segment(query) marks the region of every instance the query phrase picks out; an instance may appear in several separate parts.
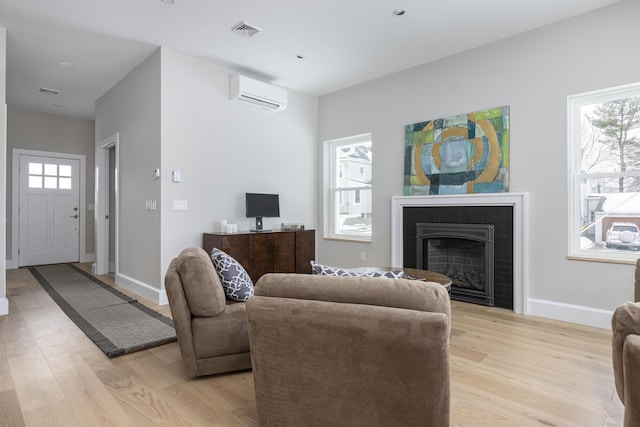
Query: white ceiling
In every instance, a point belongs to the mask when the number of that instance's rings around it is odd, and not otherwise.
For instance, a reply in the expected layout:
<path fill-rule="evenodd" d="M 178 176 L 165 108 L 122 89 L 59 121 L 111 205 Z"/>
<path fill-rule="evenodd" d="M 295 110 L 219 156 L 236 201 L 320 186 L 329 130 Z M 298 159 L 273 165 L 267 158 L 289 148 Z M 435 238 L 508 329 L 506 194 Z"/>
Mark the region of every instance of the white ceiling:
<path fill-rule="evenodd" d="M 21 108 L 83 118 L 93 118 L 95 100 L 157 48 L 162 46 L 201 58 L 250 76 L 309 94 L 322 95 L 483 45 L 538 27 L 614 3 L 619 0 L 276 0 L 175 0 L 175 4 L 168 5 L 159 0 L 0 0 L 0 26 L 7 28 L 7 104 Z M 233 33 L 230 28 L 243 20 L 263 30 L 251 39 Z M 43 95 L 37 92 L 42 87 L 60 90 L 59 96 Z M 399 8 L 407 10 L 403 16 L 394 16 L 392 12 Z M 64 68 L 60 62 L 71 62 L 74 68 Z"/>

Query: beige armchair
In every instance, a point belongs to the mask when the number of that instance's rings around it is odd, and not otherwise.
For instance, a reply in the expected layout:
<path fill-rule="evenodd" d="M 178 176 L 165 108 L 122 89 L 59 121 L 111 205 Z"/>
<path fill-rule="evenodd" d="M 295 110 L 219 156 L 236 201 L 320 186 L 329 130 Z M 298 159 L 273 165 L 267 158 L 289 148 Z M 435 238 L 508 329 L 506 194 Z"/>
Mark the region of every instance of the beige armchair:
<path fill-rule="evenodd" d="M 450 301 L 446 290 L 441 284 L 402 279 L 372 278 L 285 274 L 266 274 L 257 283 L 254 296 L 247 302 L 247 307 L 258 420 L 260 425 L 301 426 L 449 426 L 450 389 L 449 373 Z"/>
<path fill-rule="evenodd" d="M 629 302 L 620 306 L 615 310 L 612 320 L 613 341 L 612 346 L 612 353 L 616 390 L 625 408 L 624 427 L 640 426 L 640 292 L 640 260 L 636 262 L 635 279 L 635 303 Z"/>
<path fill-rule="evenodd" d="M 170 263 L 165 278 L 165 285 L 180 350 L 188 375 L 193 377 L 247 369 L 251 369 L 251 364 L 245 307 L 246 303 L 228 301 L 212 262 L 207 253 L 202 248 L 192 247 L 184 250 Z"/>

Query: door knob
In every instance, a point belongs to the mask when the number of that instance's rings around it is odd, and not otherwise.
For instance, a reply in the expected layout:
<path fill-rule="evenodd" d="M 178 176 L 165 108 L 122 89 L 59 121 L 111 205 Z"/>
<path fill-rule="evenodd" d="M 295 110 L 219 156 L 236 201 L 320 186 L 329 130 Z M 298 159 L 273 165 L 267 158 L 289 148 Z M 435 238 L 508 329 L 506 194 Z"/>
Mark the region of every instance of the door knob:
<path fill-rule="evenodd" d="M 70 216 L 72 218 L 77 218 L 80 216 L 77 214 Z"/>

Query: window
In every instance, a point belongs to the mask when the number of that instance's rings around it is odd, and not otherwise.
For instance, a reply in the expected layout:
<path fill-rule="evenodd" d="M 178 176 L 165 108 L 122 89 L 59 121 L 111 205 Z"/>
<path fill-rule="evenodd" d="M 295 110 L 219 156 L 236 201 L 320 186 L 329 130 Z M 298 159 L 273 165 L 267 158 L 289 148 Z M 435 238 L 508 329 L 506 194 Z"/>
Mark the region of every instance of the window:
<path fill-rule="evenodd" d="M 594 258 L 600 260 L 623 260 L 636 261 L 640 253 L 640 83 L 572 96 L 568 97 L 568 106 L 570 198 L 569 239 L 570 256 L 581 258 Z"/>
<path fill-rule="evenodd" d="M 371 134 L 366 134 L 325 142 L 325 204 L 324 208 L 325 216 L 325 237 L 349 240 L 371 241 L 372 231 L 372 184 L 371 180 L 372 150 Z"/>
<path fill-rule="evenodd" d="M 71 165 L 66 165 L 35 163 L 30 162 L 28 166 L 28 172 L 29 176 L 28 181 L 29 188 L 59 189 L 68 190 L 72 188 L 71 184 L 72 180 Z"/>

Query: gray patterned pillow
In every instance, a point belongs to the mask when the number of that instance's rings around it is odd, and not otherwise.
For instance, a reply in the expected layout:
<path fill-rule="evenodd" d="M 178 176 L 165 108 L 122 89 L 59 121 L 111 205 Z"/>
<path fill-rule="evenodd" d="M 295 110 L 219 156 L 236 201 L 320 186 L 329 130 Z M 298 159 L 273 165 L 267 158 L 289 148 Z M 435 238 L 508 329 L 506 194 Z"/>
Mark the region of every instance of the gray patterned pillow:
<path fill-rule="evenodd" d="M 223 251 L 214 247 L 211 253 L 211 257 L 213 264 L 223 286 L 227 298 L 236 301 L 246 301 L 254 294 L 254 285 L 249 275 L 239 262 Z"/>
<path fill-rule="evenodd" d="M 345 269 L 323 265 L 311 260 L 312 274 L 339 276 L 371 277 L 400 278 L 404 277 L 404 272 L 401 270 L 393 270 L 389 271 L 385 270 L 360 270 L 362 271 Z"/>

